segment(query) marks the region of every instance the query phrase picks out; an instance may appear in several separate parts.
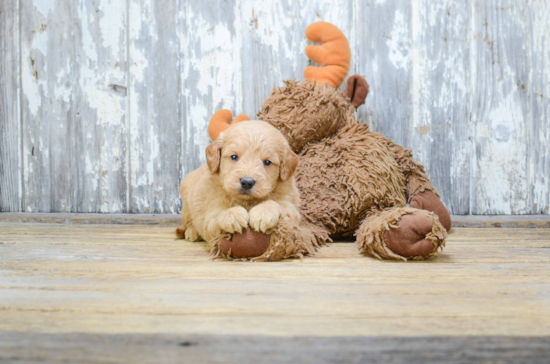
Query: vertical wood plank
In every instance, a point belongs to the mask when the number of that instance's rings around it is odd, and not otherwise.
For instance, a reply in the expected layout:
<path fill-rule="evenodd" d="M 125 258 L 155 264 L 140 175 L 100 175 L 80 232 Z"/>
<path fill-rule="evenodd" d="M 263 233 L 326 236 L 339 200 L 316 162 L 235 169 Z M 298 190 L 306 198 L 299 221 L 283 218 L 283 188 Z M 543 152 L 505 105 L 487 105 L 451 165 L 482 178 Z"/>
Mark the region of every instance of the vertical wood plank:
<path fill-rule="evenodd" d="M 19 31 L 19 1 L 2 1 L 0 5 L 0 211 L 21 212 L 22 185 L 21 180 L 21 139 L 20 130 L 21 126 L 20 103 L 20 82 Z"/>
<path fill-rule="evenodd" d="M 74 54 L 78 83 L 75 89 L 75 97 L 77 101 L 75 108 L 76 117 L 74 150 L 81 156 L 75 159 L 76 165 L 72 173 L 76 179 L 77 193 L 72 209 L 81 212 L 126 212 L 127 164 L 125 154 L 127 146 L 126 138 L 125 115 L 127 111 L 127 76 L 128 72 L 126 47 L 127 41 L 127 32 L 126 28 L 127 12 L 126 2 L 118 0 L 79 1 L 75 14 L 77 22 L 73 27 L 75 38 Z"/>
<path fill-rule="evenodd" d="M 186 2 L 186 18 L 184 44 L 183 91 L 185 107 L 185 118 L 183 142 L 182 174 L 186 175 L 206 162 L 205 148 L 211 142 L 207 132 L 208 123 L 213 113 L 224 108 L 240 114 L 243 94 L 242 89 L 241 41 L 238 35 L 239 3 L 235 0 L 219 1 L 213 0 L 197 1 Z"/>
<path fill-rule="evenodd" d="M 21 40 L 22 74 L 22 92 L 24 184 L 26 191 L 23 210 L 31 212 L 125 212 L 125 167 L 124 150 L 125 146 L 124 127 L 126 70 L 125 33 L 126 8 L 124 3 L 115 1 L 82 1 L 77 4 L 66 0 L 51 1 L 23 0 L 20 5 L 23 20 Z"/>
<path fill-rule="evenodd" d="M 21 16 L 25 20 L 21 25 L 21 62 L 22 100 L 23 160 L 23 184 L 25 188 L 25 193 L 23 201 L 23 211 L 32 212 L 53 212 L 50 196 L 52 185 L 50 169 L 49 153 L 50 140 L 48 124 L 42 105 L 44 94 L 48 90 L 46 69 L 46 59 L 48 55 L 48 45 L 49 33 L 53 33 L 52 27 L 61 25 L 50 20 L 51 12 L 49 8 L 43 9 L 39 12 L 31 1 L 20 0 Z M 50 106 L 49 113 L 51 119 L 56 115 L 68 113 L 68 106 L 57 103 L 55 108 Z M 67 146 L 62 143 L 58 145 L 68 151 Z M 60 55 L 68 58 L 67 54 Z M 69 173 L 67 168 L 65 174 Z"/>
<path fill-rule="evenodd" d="M 412 63 L 411 50 L 412 46 L 411 27 L 411 9 L 409 0 L 368 0 L 362 1 L 356 0 L 356 55 L 357 73 L 366 77 L 370 85 L 370 91 L 365 104 L 358 109 L 358 117 L 365 121 L 371 126 L 372 130 L 380 132 L 397 143 L 411 148 L 409 123 L 412 113 L 411 86 L 412 74 Z"/>
<path fill-rule="evenodd" d="M 413 2 L 412 23 L 413 48 L 412 53 L 412 119 L 410 125 L 410 144 L 414 151 L 415 159 L 424 164 L 432 182 L 440 194 L 443 201 L 452 214 L 465 214 L 469 213 L 470 167 L 471 150 L 469 112 L 469 44 L 471 35 L 469 31 L 469 17 L 470 9 L 467 2 L 460 2 L 446 0 L 437 2 Z"/>
<path fill-rule="evenodd" d="M 352 0 L 347 0 L 312 2 L 307 0 L 295 1 L 279 1 L 243 0 L 241 9 L 242 51 L 243 75 L 242 74 L 243 90 L 242 110 L 236 112 L 243 112 L 252 117 L 260 110 L 260 106 L 271 93 L 273 86 L 283 86 L 283 80 L 296 78 L 303 79 L 303 70 L 312 63 L 305 54 L 305 48 L 309 43 L 305 37 L 305 29 L 314 22 L 325 21 L 332 23 L 342 30 L 349 40 L 352 53 L 352 62 L 349 75 L 354 74 L 355 66 L 355 26 Z"/>
<path fill-rule="evenodd" d="M 74 74 L 68 70 L 74 68 L 74 59 L 71 46 L 73 38 L 71 31 L 73 23 L 73 13 L 68 4 L 61 2 L 47 2 L 27 0 L 21 0 L 21 18 L 26 20 L 22 22 L 21 41 L 22 105 L 23 140 L 23 181 L 25 192 L 23 210 L 29 212 L 40 212 L 71 211 L 75 191 L 72 187 L 71 173 L 74 169 L 73 129 L 75 124 Z"/>
<path fill-rule="evenodd" d="M 531 80 L 530 75 L 531 54 L 530 39 L 529 8 L 522 3 L 510 0 L 494 0 L 482 1 L 478 0 L 473 2 L 473 35 L 471 49 L 471 82 L 472 94 L 471 109 L 475 140 L 475 150 L 472 180 L 471 213 L 476 214 L 524 214 L 531 211 L 531 196 L 529 186 L 528 150 L 529 141 L 529 126 L 531 118 L 530 101 Z"/>
<path fill-rule="evenodd" d="M 187 92 L 182 87 L 182 69 L 188 60 L 182 57 L 182 44 L 184 32 L 184 2 L 179 0 L 161 2 L 150 0 L 131 0 L 129 18 L 130 97 L 129 132 L 131 148 L 130 153 L 130 213 L 176 213 L 179 194 L 179 184 L 182 174 L 181 166 L 185 158 L 193 158 L 182 153 L 182 135 L 185 115 L 182 92 Z"/>
<path fill-rule="evenodd" d="M 531 96 L 532 104 L 532 122 L 530 130 L 529 155 L 530 161 L 529 165 L 530 171 L 530 185 L 532 197 L 532 208 L 530 212 L 534 214 L 550 214 L 550 208 L 550 2 L 541 0 L 532 0 L 530 15 L 532 32 L 532 92 Z"/>

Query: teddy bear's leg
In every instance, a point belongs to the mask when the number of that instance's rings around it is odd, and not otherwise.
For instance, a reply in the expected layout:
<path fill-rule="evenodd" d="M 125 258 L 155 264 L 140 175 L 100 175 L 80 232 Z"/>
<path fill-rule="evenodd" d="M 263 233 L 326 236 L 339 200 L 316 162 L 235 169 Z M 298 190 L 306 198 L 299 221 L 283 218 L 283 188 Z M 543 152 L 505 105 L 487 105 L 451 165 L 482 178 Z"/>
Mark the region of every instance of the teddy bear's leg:
<path fill-rule="evenodd" d="M 447 233 L 436 215 L 430 211 L 408 207 L 393 207 L 372 213 L 366 217 L 356 232 L 357 242 L 361 250 L 380 259 L 384 258 L 405 260 L 410 259 L 421 259 L 436 255 L 439 248 L 444 246 Z"/>
<path fill-rule="evenodd" d="M 279 220 L 279 224 L 271 231 L 269 235 L 259 232 L 253 231 L 249 228 L 242 234 L 235 234 L 230 238 L 220 238 L 213 241 L 212 255 L 215 257 L 220 256 L 235 259 L 249 259 L 255 261 L 273 261 L 296 257 L 302 257 L 306 255 L 313 255 L 318 248 L 330 239 L 327 231 L 304 221 L 298 222 L 287 217 L 284 217 Z M 267 242 L 264 237 L 268 238 Z"/>
<path fill-rule="evenodd" d="M 451 227 L 451 221 L 450 214 L 441 201 L 437 192 L 424 170 L 424 167 L 413 159 L 412 151 L 392 142 L 391 140 L 388 140 L 388 149 L 393 153 L 395 158 L 399 165 L 401 171 L 404 175 L 407 181 L 406 189 L 407 195 L 407 202 L 413 207 L 420 209 L 424 209 L 435 213 L 446 230 L 449 231 Z"/>
<path fill-rule="evenodd" d="M 407 181 L 407 192 L 408 202 L 418 193 L 426 191 L 437 193 L 434 187 L 425 173 L 423 165 L 415 161 L 413 157 L 412 150 L 403 147 L 388 139 L 387 143 L 389 151 L 393 153 L 394 157 L 398 164 L 400 169 Z"/>

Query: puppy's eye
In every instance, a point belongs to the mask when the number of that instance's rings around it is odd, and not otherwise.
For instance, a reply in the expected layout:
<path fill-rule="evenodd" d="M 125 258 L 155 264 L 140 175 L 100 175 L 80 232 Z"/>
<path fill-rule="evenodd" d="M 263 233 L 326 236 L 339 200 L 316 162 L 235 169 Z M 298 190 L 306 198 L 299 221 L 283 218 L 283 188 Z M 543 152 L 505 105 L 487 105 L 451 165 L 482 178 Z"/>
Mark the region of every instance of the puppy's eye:
<path fill-rule="evenodd" d="M 231 159 L 234 161 L 237 161 L 238 160 L 238 156 L 236 155 L 231 155 Z"/>
<path fill-rule="evenodd" d="M 266 160 L 263 162 L 265 166 L 268 166 L 272 164 L 273 163 L 269 160 Z"/>

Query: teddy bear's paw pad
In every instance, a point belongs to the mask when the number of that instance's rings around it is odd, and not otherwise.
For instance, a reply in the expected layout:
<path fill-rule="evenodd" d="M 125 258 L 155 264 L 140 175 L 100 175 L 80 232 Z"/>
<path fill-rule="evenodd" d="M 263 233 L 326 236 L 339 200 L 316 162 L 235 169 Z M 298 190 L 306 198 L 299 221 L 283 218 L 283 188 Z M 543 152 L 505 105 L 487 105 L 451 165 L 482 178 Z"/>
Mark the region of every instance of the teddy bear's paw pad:
<path fill-rule="evenodd" d="M 448 232 L 451 228 L 451 218 L 449 212 L 443 204 L 439 197 L 432 192 L 428 191 L 424 191 L 415 195 L 410 202 L 409 206 L 419 209 L 423 209 L 428 211 L 433 212 L 438 216 L 440 222 Z"/>
<path fill-rule="evenodd" d="M 407 258 L 410 257 L 428 256 L 436 250 L 437 246 L 430 240 L 425 237 L 431 232 L 434 221 L 430 217 L 423 214 L 414 213 L 402 216 L 396 224 L 398 228 L 392 228 L 384 233 L 384 239 L 387 246 L 395 253 Z"/>
<path fill-rule="evenodd" d="M 246 228 L 240 233 L 233 234 L 231 240 L 223 239 L 220 242 L 220 249 L 223 255 L 235 258 L 252 258 L 261 256 L 268 248 L 270 244 L 270 235 L 256 231 L 250 228 Z"/>

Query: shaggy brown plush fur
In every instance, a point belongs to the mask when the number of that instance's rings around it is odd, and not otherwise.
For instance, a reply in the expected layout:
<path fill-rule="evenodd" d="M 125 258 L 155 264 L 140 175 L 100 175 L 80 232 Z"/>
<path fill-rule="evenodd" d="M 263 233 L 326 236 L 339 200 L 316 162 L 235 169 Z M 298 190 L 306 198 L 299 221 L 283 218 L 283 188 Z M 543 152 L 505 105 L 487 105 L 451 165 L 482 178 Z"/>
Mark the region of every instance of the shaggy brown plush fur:
<path fill-rule="evenodd" d="M 281 131 L 288 141 L 291 148 L 297 153 L 309 142 L 321 140 L 334 134 L 344 124 L 346 119 L 353 117 L 354 110 L 344 97 L 327 84 L 316 85 L 307 81 L 303 81 L 298 83 L 294 80 L 284 80 L 286 86 L 273 90 L 272 94 L 264 103 L 261 110 L 257 115 L 259 120 L 267 121 Z"/>
<path fill-rule="evenodd" d="M 333 136 L 307 146 L 300 153 L 301 162 L 296 172 L 296 181 L 302 197 L 302 214 L 310 222 L 327 228 L 330 234 L 335 237 L 352 235 L 368 211 L 374 208 L 384 208 L 399 205 L 405 205 L 405 180 L 397 162 L 384 146 L 385 139 L 380 133 L 369 133 L 367 125 L 350 123 L 343 127 Z"/>
<path fill-rule="evenodd" d="M 368 125 L 357 122 L 349 99 L 329 85 L 285 80 L 285 86 L 274 90 L 271 95 L 264 103 L 258 117 L 279 129 L 288 140 L 291 147 L 301 157 L 296 173 L 296 178 L 302 201 L 302 216 L 306 221 L 336 238 L 356 235 L 360 249 L 378 258 L 405 259 L 435 256 L 437 248 L 444 247 L 446 232 L 434 213 L 407 207 L 407 203 L 417 194 L 429 191 L 437 196 L 435 189 L 424 172 L 423 166 L 413 160 L 411 151 L 396 144 L 379 133 L 370 132 Z M 395 252 L 390 249 L 384 239 L 384 232 L 391 228 L 398 229 L 397 221 L 404 215 L 410 215 L 406 220 L 407 227 L 426 222 L 426 216 L 432 220 L 431 230 L 421 239 L 433 242 L 434 249 L 425 254 L 426 247 L 421 248 L 412 233 L 390 234 L 401 238 L 403 242 L 392 241 Z M 396 247 L 397 242 L 404 247 Z M 405 256 L 397 252 L 406 252 Z"/>

